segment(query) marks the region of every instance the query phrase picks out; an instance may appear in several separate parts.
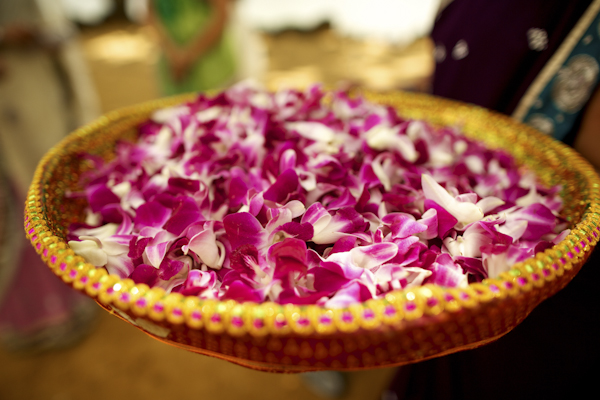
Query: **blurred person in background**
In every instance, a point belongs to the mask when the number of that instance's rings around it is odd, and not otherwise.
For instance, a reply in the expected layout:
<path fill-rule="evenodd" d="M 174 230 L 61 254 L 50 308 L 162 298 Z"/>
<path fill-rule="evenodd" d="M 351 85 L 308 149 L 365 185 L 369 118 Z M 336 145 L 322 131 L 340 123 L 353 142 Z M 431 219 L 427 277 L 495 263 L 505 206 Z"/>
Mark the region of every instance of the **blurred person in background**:
<path fill-rule="evenodd" d="M 8 349 L 37 351 L 61 347 L 71 344 L 85 333 L 94 317 L 97 306 L 87 298 L 71 289 L 49 271 L 23 235 L 23 204 L 37 164 L 43 155 L 69 132 L 96 117 L 99 111 L 96 95 L 75 37 L 76 33 L 71 23 L 66 19 L 58 2 L 50 0 L 0 0 L 0 252 L 0 340 Z"/>
<path fill-rule="evenodd" d="M 590 161 L 596 168 L 600 168 L 600 91 L 598 85 L 600 70 L 600 0 L 506 0 L 491 2 L 472 0 L 454 0 L 441 13 L 432 32 L 435 48 L 436 69 L 433 84 L 433 94 L 479 105 L 510 115 L 572 146 Z M 400 367 L 388 391 L 383 393 L 382 400 L 412 399 L 548 399 L 577 398 L 588 396 L 596 390 L 596 368 L 600 359 L 600 299 L 597 293 L 600 280 L 599 254 L 597 250 L 570 283 L 562 290 L 536 307 L 520 325 L 500 339 L 482 347 L 419 363 Z"/>
<path fill-rule="evenodd" d="M 233 83 L 236 75 L 236 62 L 231 38 L 227 28 L 230 4 L 228 0 L 149 0 L 148 9 L 148 21 L 157 34 L 162 51 L 162 56 L 158 66 L 159 80 L 163 94 L 168 95 L 221 88 Z"/>

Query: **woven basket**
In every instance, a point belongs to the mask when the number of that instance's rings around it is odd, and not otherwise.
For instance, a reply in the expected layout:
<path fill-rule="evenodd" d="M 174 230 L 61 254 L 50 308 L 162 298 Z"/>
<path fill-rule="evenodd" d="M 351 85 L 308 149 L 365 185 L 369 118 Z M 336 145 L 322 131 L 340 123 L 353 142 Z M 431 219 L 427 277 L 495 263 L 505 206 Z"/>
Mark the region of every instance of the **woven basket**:
<path fill-rule="evenodd" d="M 564 216 L 570 223 L 572 231 L 565 240 L 531 259 L 515 265 L 496 279 L 487 279 L 463 289 L 448 289 L 430 285 L 389 293 L 383 299 L 372 300 L 343 309 L 328 309 L 318 306 L 241 303 L 230 301 L 203 300 L 174 293 L 166 295 L 163 290 L 110 275 L 103 269 L 97 269 L 71 250 L 65 240 L 68 225 L 83 219 L 86 199 L 66 197 L 69 191 L 78 190 L 79 175 L 91 167 L 77 155 L 86 151 L 110 159 L 116 140 L 135 138 L 137 125 L 148 118 L 153 110 L 190 100 L 190 96 L 168 98 L 113 112 L 76 131 L 49 152 L 39 164 L 26 201 L 25 231 L 32 244 L 50 269 L 66 283 L 96 300 L 103 308 L 160 341 L 194 352 L 220 358 L 254 369 L 282 372 L 300 372 L 318 370 L 354 370 L 407 364 L 483 345 L 500 337 L 515 327 L 541 302 L 565 286 L 577 273 L 598 241 L 600 232 L 600 181 L 593 168 L 572 149 L 504 116 L 473 106 L 418 94 L 399 93 L 380 95 L 366 93 L 370 100 L 392 105 L 402 116 L 426 120 L 435 125 L 458 126 L 467 136 L 483 141 L 489 148 L 504 148 L 521 163 L 531 168 L 545 185 L 563 184 Z"/>

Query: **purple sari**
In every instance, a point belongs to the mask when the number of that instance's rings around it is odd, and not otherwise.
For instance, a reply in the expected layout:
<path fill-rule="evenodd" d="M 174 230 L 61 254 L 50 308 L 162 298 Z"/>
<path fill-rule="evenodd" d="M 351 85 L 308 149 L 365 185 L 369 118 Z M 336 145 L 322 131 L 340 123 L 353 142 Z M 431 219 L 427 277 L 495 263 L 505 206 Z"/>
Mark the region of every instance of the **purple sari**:
<path fill-rule="evenodd" d="M 600 44 L 599 17 L 600 1 L 516 0 L 491 1 L 455 0 L 441 14 L 432 34 L 436 47 L 435 55 L 437 64 L 433 94 L 476 104 L 532 122 L 532 115 L 551 119 L 554 136 L 559 127 L 564 134 L 561 139 L 567 141 L 574 136 L 586 103 L 597 84 L 598 71 L 592 62 L 585 64 L 590 68 L 571 68 L 571 60 L 581 60 L 580 50 L 591 50 L 594 40 Z M 400 367 L 388 391 L 383 394 L 382 399 L 537 399 L 578 398 L 595 392 L 596 370 L 600 357 L 600 299 L 597 286 L 600 281 L 599 254 L 596 250 L 579 273 L 567 287 L 541 304 L 517 327 L 499 340 L 474 350 L 464 351 L 428 361 Z M 526 107 L 522 106 L 542 74 L 578 28 L 578 45 L 573 44 L 556 69 L 556 75 L 537 88 Z M 556 88 L 564 83 L 564 73 L 572 70 L 576 72 L 569 96 L 558 97 Z M 582 28 L 581 22 L 586 15 L 592 19 Z"/>

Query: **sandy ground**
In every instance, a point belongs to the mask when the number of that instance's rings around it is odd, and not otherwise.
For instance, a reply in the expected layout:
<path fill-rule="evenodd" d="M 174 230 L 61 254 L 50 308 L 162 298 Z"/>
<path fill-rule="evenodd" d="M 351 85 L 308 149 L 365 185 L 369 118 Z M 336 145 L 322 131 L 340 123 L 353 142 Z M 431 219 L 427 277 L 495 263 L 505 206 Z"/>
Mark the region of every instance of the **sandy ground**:
<path fill-rule="evenodd" d="M 177 349 L 157 341 L 117 318 L 103 311 L 92 334 L 70 349 L 37 355 L 10 354 L 0 350 L 0 399 L 47 399 L 51 400 L 98 399 L 216 399 L 275 400 L 279 399 L 296 400 L 320 399 L 304 385 L 299 375 L 291 374 L 269 374 L 248 369 L 223 361 Z M 343 399 L 354 400 L 379 399 L 382 390 L 389 380 L 392 370 L 386 369 L 350 373 L 348 393 Z"/>

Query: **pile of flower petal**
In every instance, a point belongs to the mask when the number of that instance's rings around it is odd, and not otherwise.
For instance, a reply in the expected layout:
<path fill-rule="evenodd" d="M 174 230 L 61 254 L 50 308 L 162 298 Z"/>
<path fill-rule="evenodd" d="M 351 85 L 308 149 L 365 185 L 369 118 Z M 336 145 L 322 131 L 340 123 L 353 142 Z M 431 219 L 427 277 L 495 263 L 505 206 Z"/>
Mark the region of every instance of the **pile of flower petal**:
<path fill-rule="evenodd" d="M 303 92 L 291 90 L 270 93 L 247 84 L 240 84 L 213 97 L 200 95 L 190 103 L 154 112 L 153 118 L 140 126 L 138 143 L 120 142 L 113 160 L 105 163 L 96 157 L 84 155 L 95 167 L 82 178 L 89 207 L 85 224 L 75 224 L 70 231 L 70 247 L 92 264 L 118 276 L 185 295 L 242 301 L 311 304 L 340 307 L 382 296 L 389 291 L 429 283 L 450 287 L 461 287 L 488 277 L 495 277 L 515 263 L 558 243 L 566 234 L 564 221 L 558 216 L 562 204 L 557 189 L 538 186 L 533 175 L 519 169 L 507 153 L 491 150 L 460 135 L 454 128 L 434 129 L 422 121 L 402 119 L 393 108 L 313 87 Z"/>

